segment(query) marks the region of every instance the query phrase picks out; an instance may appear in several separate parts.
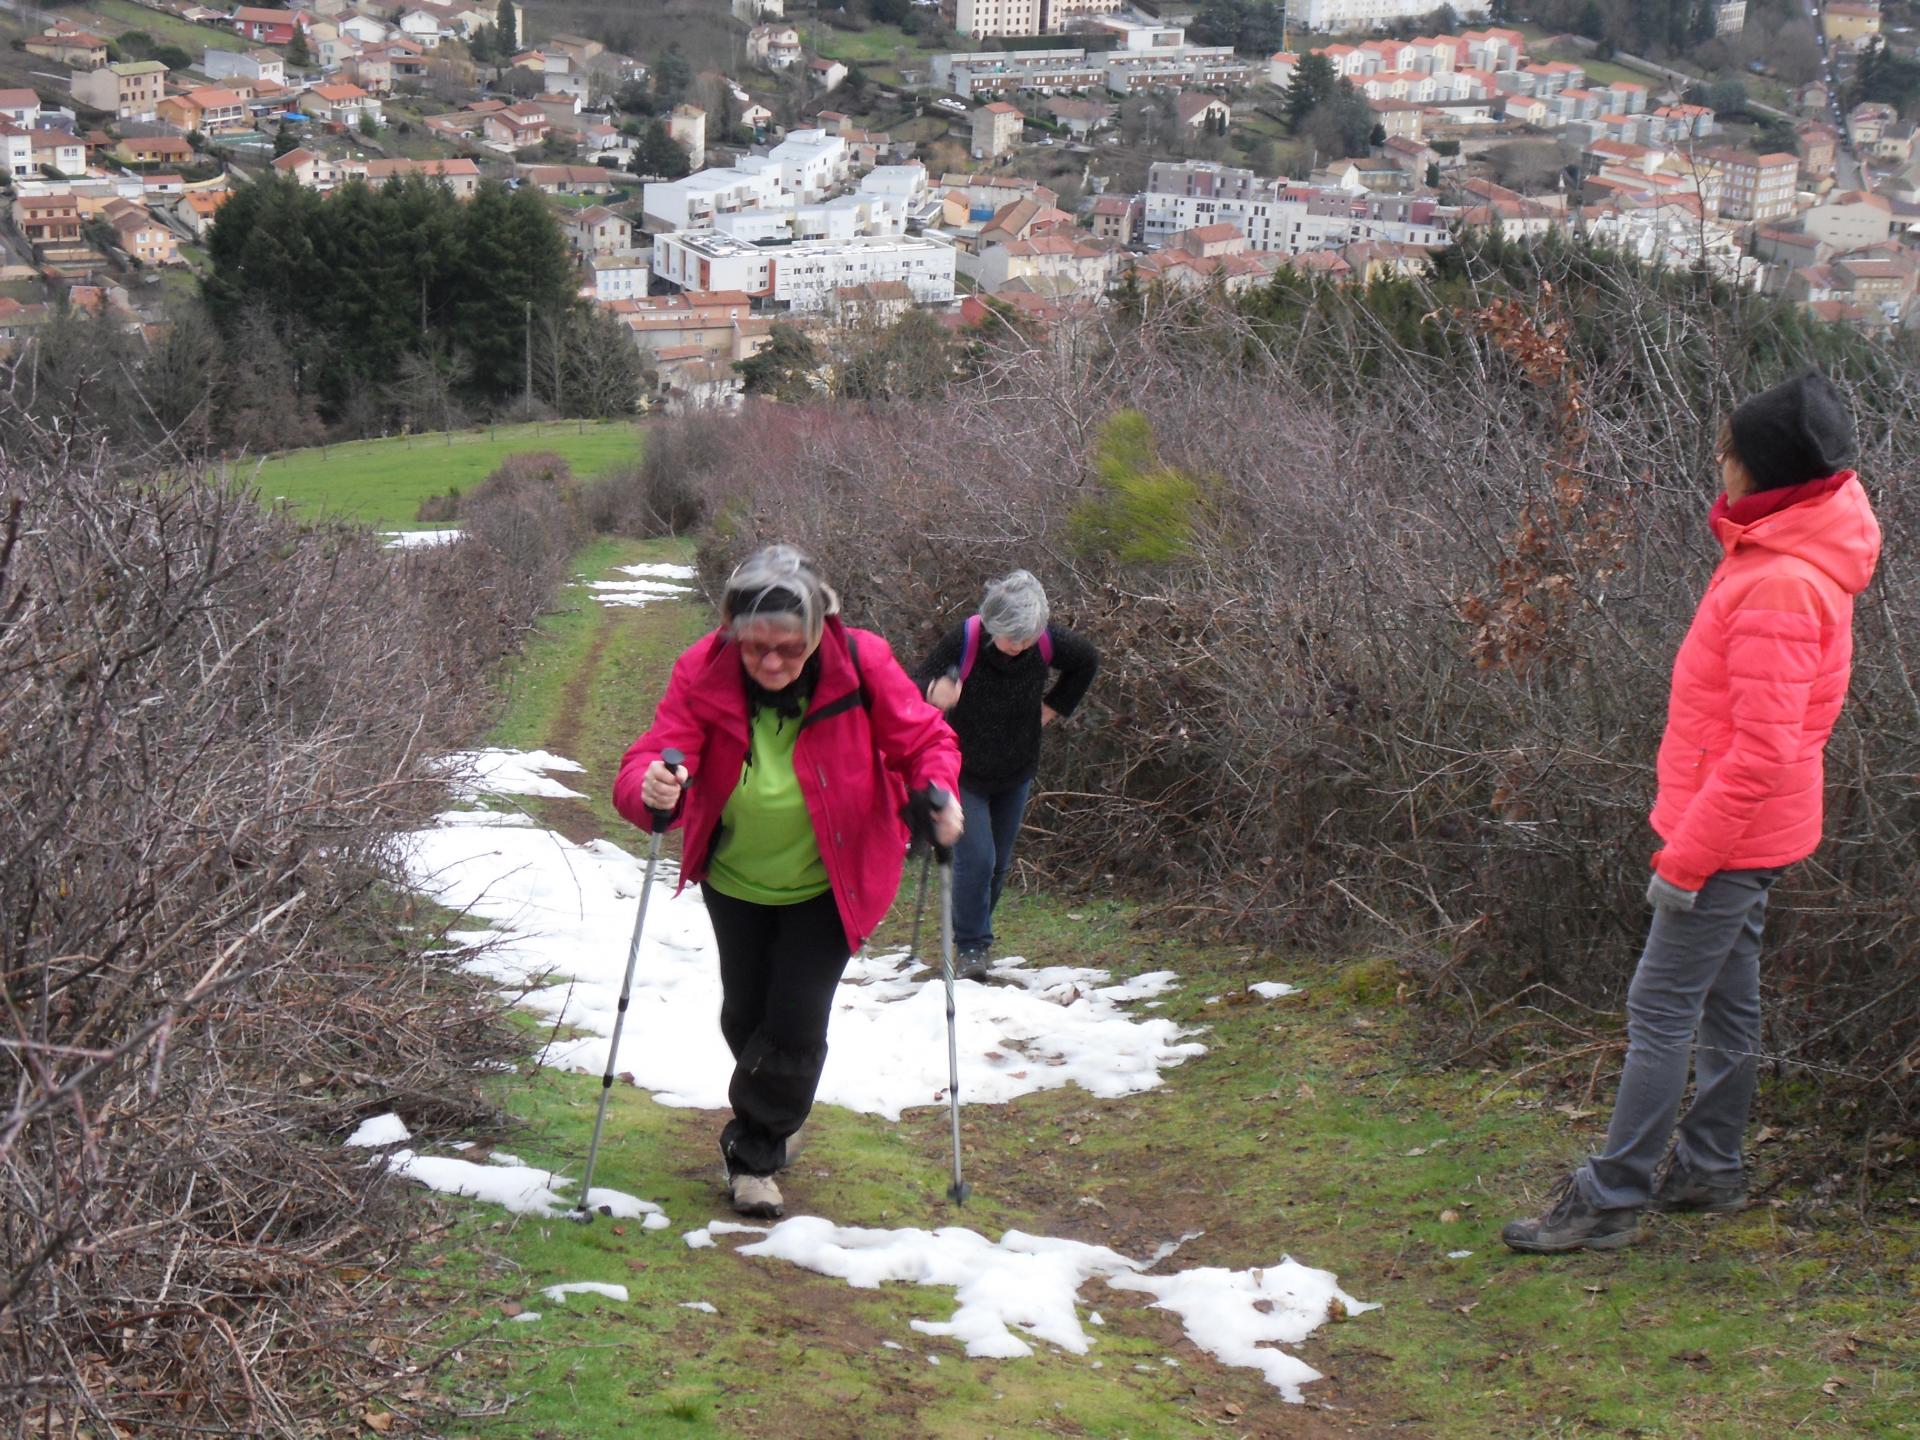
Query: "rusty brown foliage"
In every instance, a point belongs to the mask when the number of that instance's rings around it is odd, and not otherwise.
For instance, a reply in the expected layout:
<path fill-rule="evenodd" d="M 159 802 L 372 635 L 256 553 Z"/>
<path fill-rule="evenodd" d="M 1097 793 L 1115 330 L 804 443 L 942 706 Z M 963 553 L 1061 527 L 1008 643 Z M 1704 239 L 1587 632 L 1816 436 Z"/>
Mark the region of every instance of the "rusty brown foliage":
<path fill-rule="evenodd" d="M 392 552 L 363 530 L 302 525 L 238 486 L 191 478 L 126 479 L 69 451 L 57 468 L 0 461 L 0 1274 L 0 1433 L 57 1436 L 154 1434 L 311 1435 L 354 1426 L 367 1398 L 406 1386 L 390 1316 L 409 1223 L 380 1176 L 338 1143 L 360 1118 L 394 1108 L 429 1134 L 491 1115 L 474 1083 L 476 1064 L 508 1053 L 496 998 L 459 975 L 394 890 L 397 839 L 445 805 L 431 759 L 474 734 L 491 703 L 487 683 L 545 603 L 537 580 L 566 558 L 480 543 Z M 523 536 L 530 525 L 562 544 L 573 524 L 506 483 L 508 505 L 470 496 L 463 509 L 475 531 Z"/>
<path fill-rule="evenodd" d="M 1323 952 L 1383 944 L 1401 958 L 1440 1031 L 1435 1052 L 1517 1062 L 1588 1046 L 1617 1055 L 1618 1007 L 1644 932 L 1653 772 L 1671 659 L 1717 555 L 1707 524 L 1716 420 L 1743 395 L 1776 378 L 1713 305 L 1665 300 L 1626 277 L 1615 292 L 1521 296 L 1494 284 L 1416 298 L 1427 349 L 1415 350 L 1367 305 L 1331 302 L 1271 323 L 1209 301 L 1157 306 L 1137 325 L 1095 323 L 1036 345 L 1012 337 L 978 357 L 978 377 L 934 401 L 879 409 L 774 409 L 714 423 L 713 526 L 701 554 L 710 584 L 750 545 L 780 537 L 817 552 L 857 621 L 879 627 L 910 660 L 970 610 L 989 576 L 1023 565 L 1045 579 L 1058 617 L 1102 646 L 1103 672 L 1083 713 L 1050 741 L 1020 869 L 1057 887 L 1126 882 L 1167 918 L 1215 933 Z M 1888 535 L 1883 569 L 1858 608 L 1854 692 L 1830 751 L 1829 842 L 1781 883 L 1770 928 L 1766 1049 L 1774 1073 L 1804 1077 L 1830 1098 L 1828 1118 L 1911 1125 L 1920 1040 L 1920 704 L 1909 676 L 1920 663 L 1920 592 L 1910 556 L 1917 506 L 1905 481 L 1920 459 L 1920 380 L 1895 356 L 1858 351 L 1837 372 L 1860 409 L 1863 473 Z M 1075 518 L 1100 489 L 1092 461 L 1108 418 L 1124 407 L 1147 415 L 1160 463 L 1209 480 L 1182 554 L 1165 564 L 1127 565 L 1087 545 Z M 1573 298 L 1606 319 L 1583 330 L 1567 323 Z"/>

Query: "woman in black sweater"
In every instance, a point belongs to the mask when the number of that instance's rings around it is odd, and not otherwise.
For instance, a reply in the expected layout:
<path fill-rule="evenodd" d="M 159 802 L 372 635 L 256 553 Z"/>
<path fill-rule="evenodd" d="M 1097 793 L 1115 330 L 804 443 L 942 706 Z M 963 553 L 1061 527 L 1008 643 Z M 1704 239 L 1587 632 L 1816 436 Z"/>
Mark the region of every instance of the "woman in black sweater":
<path fill-rule="evenodd" d="M 1049 626 L 1047 597 L 1036 577 L 1021 569 L 989 584 L 978 614 L 944 636 L 914 672 L 929 700 L 945 712 L 961 746 L 960 796 L 966 821 L 953 858 L 953 923 L 960 978 L 984 979 L 993 937 L 991 918 L 1011 866 L 1014 845 L 1037 767 L 1043 727 L 1071 714 L 1092 682 L 1098 666 L 1097 650 L 1065 627 Z"/>

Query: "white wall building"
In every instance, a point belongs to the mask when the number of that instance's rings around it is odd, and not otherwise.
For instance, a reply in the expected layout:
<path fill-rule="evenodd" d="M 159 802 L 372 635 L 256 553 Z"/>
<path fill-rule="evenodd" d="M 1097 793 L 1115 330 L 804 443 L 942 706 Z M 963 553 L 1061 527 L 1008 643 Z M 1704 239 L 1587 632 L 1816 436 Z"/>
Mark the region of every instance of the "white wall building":
<path fill-rule="evenodd" d="M 1305 21 L 1307 29 L 1318 32 L 1338 32 L 1384 28 L 1400 21 L 1421 19 L 1437 8 L 1425 0 L 1306 0 Z M 1452 7 L 1461 18 L 1471 20 L 1485 18 L 1490 10 L 1489 0 L 1460 0 Z"/>
<path fill-rule="evenodd" d="M 786 194 L 804 202 L 823 200 L 832 190 L 848 181 L 851 173 L 851 155 L 844 140 L 821 129 L 792 130 L 764 157 L 745 157 L 739 164 L 746 169 L 757 160 L 777 168 L 781 187 Z"/>
<path fill-rule="evenodd" d="M 758 245 L 708 229 L 659 236 L 653 250 L 653 274 L 685 290 L 734 290 L 798 311 L 827 310 L 840 287 L 880 281 L 901 281 L 919 304 L 950 302 L 954 294 L 954 250 L 950 243 L 933 237 L 865 236 L 842 240 Z"/>
<path fill-rule="evenodd" d="M 1356 194 L 1259 177 L 1252 171 L 1203 162 L 1153 164 L 1143 202 L 1143 243 L 1156 249 L 1181 232 L 1219 223 L 1231 223 L 1246 237 L 1250 250 L 1297 254 L 1368 240 L 1417 245 L 1445 245 L 1455 211 L 1427 197 Z"/>
<path fill-rule="evenodd" d="M 625 299 L 638 299 L 646 296 L 649 288 L 649 266 L 646 260 L 632 253 L 592 256 L 588 262 L 592 278 L 592 299 L 602 304 Z"/>
<path fill-rule="evenodd" d="M 646 184 L 643 189 L 642 210 L 645 224 L 652 230 L 683 230 L 710 226 L 716 215 L 779 203 L 782 193 L 778 169 L 765 167 L 752 170 L 741 167 L 717 167 L 697 172 L 677 181 Z"/>
<path fill-rule="evenodd" d="M 855 194 L 808 205 L 789 204 L 739 211 L 714 217 L 713 230 L 757 245 L 766 242 L 845 240 L 861 236 L 904 234 L 907 203 L 898 197 L 875 194 Z"/>

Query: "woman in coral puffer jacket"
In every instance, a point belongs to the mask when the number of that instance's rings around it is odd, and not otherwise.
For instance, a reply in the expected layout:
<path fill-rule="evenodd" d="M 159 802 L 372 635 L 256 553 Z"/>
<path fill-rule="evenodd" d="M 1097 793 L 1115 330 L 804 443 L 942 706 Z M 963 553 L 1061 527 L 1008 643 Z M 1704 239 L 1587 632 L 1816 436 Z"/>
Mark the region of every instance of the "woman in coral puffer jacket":
<path fill-rule="evenodd" d="M 1862 485 L 1850 468 L 1854 429 L 1838 391 L 1820 374 L 1810 371 L 1747 400 L 1723 428 L 1718 454 L 1724 490 L 1709 518 L 1724 552 L 1676 658 L 1651 823 L 1661 838 L 1647 897 L 1655 916 L 1628 994 L 1629 1048 L 1605 1147 L 1563 1182 L 1544 1215 L 1507 1224 L 1502 1239 L 1515 1250 L 1534 1252 L 1616 1248 L 1634 1239 L 1641 1209 L 1731 1211 L 1746 1204 L 1741 1145 L 1753 1093 L 1760 1028 L 1759 957 L 1768 890 L 1783 868 L 1811 854 L 1822 836 L 1823 752 L 1848 690 L 1853 600 L 1868 584 L 1880 552 L 1880 531 Z M 1691 1057 L 1695 1100 L 1681 1117 Z"/>

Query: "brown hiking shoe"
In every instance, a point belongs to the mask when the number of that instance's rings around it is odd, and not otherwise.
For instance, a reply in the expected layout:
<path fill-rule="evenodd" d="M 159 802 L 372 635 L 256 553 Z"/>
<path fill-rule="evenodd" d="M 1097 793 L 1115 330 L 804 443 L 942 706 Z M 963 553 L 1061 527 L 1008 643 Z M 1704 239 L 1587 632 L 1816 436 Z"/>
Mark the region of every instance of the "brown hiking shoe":
<path fill-rule="evenodd" d="M 1503 1227 L 1501 1238 L 1510 1249 L 1527 1253 L 1561 1253 L 1581 1249 L 1616 1249 L 1632 1243 L 1638 1236 L 1638 1209 L 1599 1209 L 1582 1195 L 1574 1174 L 1569 1174 L 1548 1194 L 1549 1208 L 1538 1217 L 1511 1221 Z"/>
<path fill-rule="evenodd" d="M 1657 1212 L 1736 1213 L 1746 1208 L 1748 1201 L 1743 1175 L 1721 1180 L 1705 1176 L 1682 1161 L 1676 1151 L 1670 1151 L 1656 1176 L 1649 1208 Z"/>

